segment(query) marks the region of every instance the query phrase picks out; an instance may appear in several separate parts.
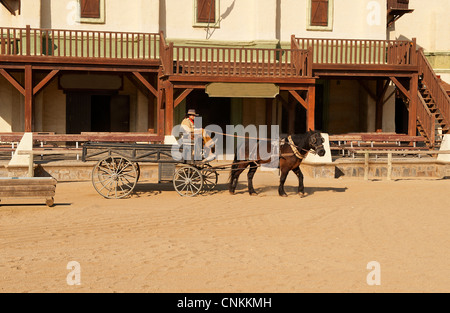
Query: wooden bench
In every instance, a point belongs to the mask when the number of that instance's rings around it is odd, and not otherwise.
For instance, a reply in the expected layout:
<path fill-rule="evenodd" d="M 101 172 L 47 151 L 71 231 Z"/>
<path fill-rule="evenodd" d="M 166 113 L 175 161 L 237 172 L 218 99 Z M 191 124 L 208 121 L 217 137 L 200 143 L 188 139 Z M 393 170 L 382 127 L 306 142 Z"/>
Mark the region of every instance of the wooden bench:
<path fill-rule="evenodd" d="M 0 177 L 0 201 L 7 198 L 20 199 L 37 199 L 35 198 L 45 199 L 46 205 L 50 207 L 54 205 L 54 199 L 57 181 L 51 177 Z"/>
<path fill-rule="evenodd" d="M 344 156 L 346 151 L 350 155 L 354 156 L 354 152 L 358 150 L 364 150 L 373 149 L 382 150 L 386 149 L 407 151 L 422 150 L 428 150 L 427 146 L 420 147 L 416 146 L 418 142 L 424 142 L 424 138 L 420 136 L 410 136 L 402 134 L 388 133 L 351 133 L 353 134 L 335 135 L 330 135 L 330 146 L 331 150 L 339 150 Z"/>

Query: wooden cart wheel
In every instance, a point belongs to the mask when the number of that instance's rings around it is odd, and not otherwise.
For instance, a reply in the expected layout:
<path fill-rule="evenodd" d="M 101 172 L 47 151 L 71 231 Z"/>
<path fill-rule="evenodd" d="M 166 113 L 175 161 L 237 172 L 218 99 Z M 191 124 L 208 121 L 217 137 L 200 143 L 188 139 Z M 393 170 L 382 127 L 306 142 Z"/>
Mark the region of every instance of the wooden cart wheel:
<path fill-rule="evenodd" d="M 92 182 L 95 189 L 102 196 L 109 199 L 120 199 L 129 195 L 135 187 L 138 179 L 138 172 L 135 165 L 125 157 L 114 157 L 107 157 L 99 161 L 94 168 L 92 174 Z"/>
<path fill-rule="evenodd" d="M 200 171 L 200 170 L 192 166 L 183 166 L 175 172 L 173 179 L 173 184 L 178 194 L 185 197 L 191 197 L 195 196 L 201 192 L 203 187 L 203 176 Z"/>
<path fill-rule="evenodd" d="M 216 186 L 218 182 L 218 174 L 216 170 L 212 169 L 210 165 L 206 165 L 206 168 L 203 168 L 201 171 L 203 179 L 203 191 L 206 192 L 212 191 Z"/>

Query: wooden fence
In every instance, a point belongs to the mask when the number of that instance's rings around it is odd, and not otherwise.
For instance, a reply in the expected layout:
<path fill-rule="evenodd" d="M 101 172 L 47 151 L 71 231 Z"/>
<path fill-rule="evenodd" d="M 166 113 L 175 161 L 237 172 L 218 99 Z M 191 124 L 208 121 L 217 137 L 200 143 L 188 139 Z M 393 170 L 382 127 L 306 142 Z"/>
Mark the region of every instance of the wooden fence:
<path fill-rule="evenodd" d="M 314 64 L 370 65 L 416 65 L 416 44 L 415 40 L 411 41 L 385 40 L 367 40 L 345 39 L 323 39 L 301 38 L 295 38 L 296 43 L 300 49 L 312 48 L 313 60 Z"/>
<path fill-rule="evenodd" d="M 229 76 L 264 77 L 309 77 L 312 75 L 311 66 L 308 62 L 308 51 L 295 49 L 273 49 L 251 48 L 236 48 L 206 47 L 176 46 L 171 48 L 173 52 L 174 65 L 172 74 L 179 75 L 206 75 Z"/>
<path fill-rule="evenodd" d="M 419 49 L 418 55 L 419 75 L 422 75 L 422 82 L 426 87 L 426 89 L 430 92 L 433 99 L 437 107 L 447 123 L 450 123 L 450 98 L 440 83 L 433 69 L 424 54 L 423 49 Z"/>
<path fill-rule="evenodd" d="M 0 28 L 0 55 L 15 56 L 29 56 L 33 57 L 50 56 L 71 58 L 122 59 L 151 60 L 159 59 L 159 54 L 160 34 L 152 33 L 117 32 L 78 30 L 45 29 L 33 28 L 28 26 L 25 28 Z"/>

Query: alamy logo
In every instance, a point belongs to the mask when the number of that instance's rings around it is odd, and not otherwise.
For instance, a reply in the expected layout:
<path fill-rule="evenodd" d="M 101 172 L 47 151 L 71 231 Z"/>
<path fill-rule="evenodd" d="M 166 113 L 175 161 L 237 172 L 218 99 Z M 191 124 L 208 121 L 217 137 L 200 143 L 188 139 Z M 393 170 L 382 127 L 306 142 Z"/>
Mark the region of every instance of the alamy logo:
<path fill-rule="evenodd" d="M 377 26 L 381 25 L 381 4 L 377 1 L 370 1 L 367 5 L 367 7 L 366 7 L 369 12 L 367 16 L 367 22 L 369 26 Z"/>
<path fill-rule="evenodd" d="M 81 285 L 81 267 L 79 263 L 75 261 L 72 261 L 68 263 L 66 268 L 69 270 L 71 270 L 67 276 L 66 279 L 66 281 L 69 286 L 80 285 Z"/>
<path fill-rule="evenodd" d="M 375 261 L 372 261 L 367 264 L 367 270 L 371 270 L 367 276 L 366 279 L 368 285 L 370 286 L 381 285 L 381 268 L 380 263 Z"/>
<path fill-rule="evenodd" d="M 226 125 L 225 131 L 219 125 L 209 125 L 204 128 L 202 126 L 202 117 L 196 117 L 194 123 L 193 128 L 189 128 L 183 125 L 177 125 L 172 129 L 172 134 L 177 140 L 177 144 L 173 145 L 171 153 L 173 158 L 178 161 L 185 160 L 191 161 L 192 160 L 199 161 L 206 157 L 213 151 L 219 161 L 229 158 L 239 160 L 260 160 L 269 161 L 270 165 L 278 164 L 279 158 L 279 147 L 280 143 L 279 126 L 275 125 L 270 126 L 270 133 L 267 125 L 262 125 L 258 126 L 252 125 L 245 126 L 241 125 Z"/>

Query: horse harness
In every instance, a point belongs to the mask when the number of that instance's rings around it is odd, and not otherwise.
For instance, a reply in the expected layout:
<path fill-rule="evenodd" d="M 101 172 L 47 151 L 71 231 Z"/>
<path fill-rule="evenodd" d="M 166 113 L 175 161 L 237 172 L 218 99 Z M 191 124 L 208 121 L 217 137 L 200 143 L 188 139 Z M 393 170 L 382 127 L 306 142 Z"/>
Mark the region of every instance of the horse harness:
<path fill-rule="evenodd" d="M 296 146 L 292 139 L 291 135 L 289 135 L 287 139 L 288 139 L 288 142 L 286 144 L 286 138 L 283 138 L 280 143 L 281 145 L 288 144 L 293 152 L 293 154 L 291 153 L 284 153 L 279 155 L 281 156 L 279 157 L 284 158 L 284 156 L 290 156 L 294 155 L 301 160 L 304 159 L 308 154 L 310 152 L 305 149 L 300 149 L 306 151 L 306 155 L 302 155 L 298 149 L 298 146 Z"/>

